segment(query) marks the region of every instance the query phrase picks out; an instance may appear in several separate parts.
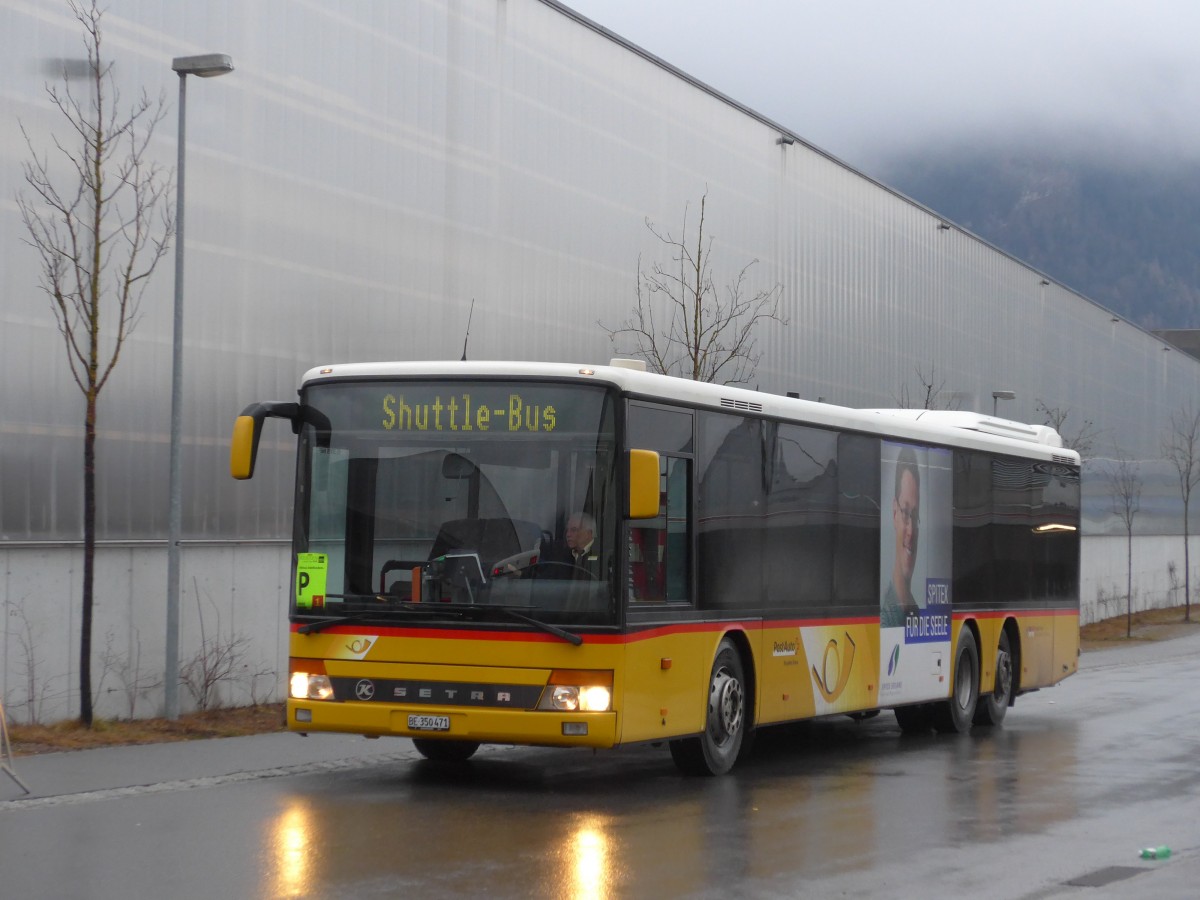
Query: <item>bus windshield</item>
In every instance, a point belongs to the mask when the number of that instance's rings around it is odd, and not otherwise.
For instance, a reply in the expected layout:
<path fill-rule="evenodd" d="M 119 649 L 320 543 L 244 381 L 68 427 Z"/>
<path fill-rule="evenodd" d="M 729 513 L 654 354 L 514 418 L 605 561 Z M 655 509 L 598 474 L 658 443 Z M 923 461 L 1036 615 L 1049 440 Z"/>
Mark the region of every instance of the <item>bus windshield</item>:
<path fill-rule="evenodd" d="M 458 618 L 473 622 L 510 622 L 526 617 L 561 625 L 608 625 L 616 623 L 615 551 L 619 511 L 616 499 L 613 401 L 603 388 L 542 382 L 369 381 L 316 384 L 304 390 L 297 487 L 293 613 L 302 617 L 403 618 L 406 626 Z"/>

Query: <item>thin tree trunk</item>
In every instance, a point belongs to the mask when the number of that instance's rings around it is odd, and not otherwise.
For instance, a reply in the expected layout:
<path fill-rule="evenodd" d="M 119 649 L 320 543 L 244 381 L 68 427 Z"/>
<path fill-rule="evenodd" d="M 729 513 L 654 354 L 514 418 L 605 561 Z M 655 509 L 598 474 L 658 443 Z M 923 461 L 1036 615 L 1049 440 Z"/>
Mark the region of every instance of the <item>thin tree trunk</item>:
<path fill-rule="evenodd" d="M 1183 496 L 1183 527 L 1184 549 L 1184 581 L 1185 621 L 1190 621 L 1190 559 L 1189 516 L 1189 498 L 1185 492 Z"/>
<path fill-rule="evenodd" d="M 1132 602 L 1132 533 L 1131 528 L 1127 534 L 1127 638 L 1131 638 Z"/>
<path fill-rule="evenodd" d="M 91 656 L 94 586 L 95 531 L 96 507 L 95 497 L 96 485 L 95 445 L 96 441 L 96 401 L 92 396 L 87 402 L 84 448 L 84 545 L 80 658 L 80 722 L 89 729 L 93 723 L 93 710 L 91 676 Z"/>
<path fill-rule="evenodd" d="M 103 189 L 105 172 L 103 162 L 108 136 L 102 126 L 105 96 L 99 66 L 94 69 L 94 101 L 98 126 L 93 133 L 89 148 L 93 190 L 91 210 L 92 216 L 90 278 L 87 307 L 89 336 L 85 394 L 86 404 L 84 459 L 84 563 L 80 649 L 80 721 L 87 729 L 93 725 L 93 708 L 91 684 L 91 659 L 94 594 L 95 523 L 96 513 L 96 429 L 99 386 L 99 343 L 101 331 L 100 309 L 103 296 L 101 277 L 103 262 L 101 239 L 104 214 Z M 97 36 L 96 49 L 97 64 L 99 59 L 99 40 Z M 119 341 L 113 359 L 120 348 Z"/>

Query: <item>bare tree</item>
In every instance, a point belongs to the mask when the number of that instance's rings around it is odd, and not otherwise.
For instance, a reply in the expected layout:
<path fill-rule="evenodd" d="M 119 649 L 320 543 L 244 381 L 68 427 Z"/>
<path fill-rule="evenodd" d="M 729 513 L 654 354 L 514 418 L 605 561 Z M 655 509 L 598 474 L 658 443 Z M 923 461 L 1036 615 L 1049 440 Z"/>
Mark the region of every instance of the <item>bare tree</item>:
<path fill-rule="evenodd" d="M 1058 432 L 1065 446 L 1079 453 L 1081 457 L 1089 458 L 1093 455 L 1095 444 L 1100 435 L 1091 419 L 1084 419 L 1068 431 L 1066 423 L 1071 413 L 1070 408 L 1051 407 L 1040 398 L 1035 401 L 1036 410 L 1043 416 L 1044 424 L 1051 426 Z"/>
<path fill-rule="evenodd" d="M 61 85 L 46 85 L 47 98 L 67 122 L 66 139 L 53 138 L 55 165 L 45 153 L 38 153 L 23 122 L 20 126 L 31 158 L 22 167 L 29 193 L 21 191 L 16 199 L 32 246 L 40 257 L 40 287 L 50 299 L 74 379 L 84 398 L 84 547 L 79 682 L 80 721 L 90 728 L 93 716 L 91 673 L 96 497 L 97 400 L 116 364 L 125 341 L 137 321 L 140 302 L 148 280 L 167 251 L 173 232 L 173 209 L 170 201 L 171 173 L 152 161 L 148 150 L 154 130 L 165 114 L 165 94 L 152 102 L 145 93 L 123 113 L 111 63 L 102 57 L 101 10 L 96 0 L 86 3 L 69 0 L 70 9 L 82 27 L 87 58 L 85 87 L 77 94 L 65 69 Z"/>
<path fill-rule="evenodd" d="M 276 687 L 278 672 L 265 661 L 261 661 L 252 671 L 248 663 L 243 665 L 244 674 L 247 690 L 249 694 L 251 705 L 256 708 L 269 700 Z M 267 697 L 260 696 L 258 685 L 260 679 L 267 679 Z"/>
<path fill-rule="evenodd" d="M 1127 536 L 1127 589 L 1126 593 L 1127 621 L 1127 638 L 1131 636 L 1132 608 L 1132 536 L 1134 519 L 1140 508 L 1140 499 L 1143 483 L 1140 473 L 1136 464 L 1128 458 L 1119 457 L 1112 468 L 1105 473 L 1112 497 L 1112 510 L 1122 521 L 1125 527 Z"/>
<path fill-rule="evenodd" d="M 219 707 L 220 702 L 217 691 L 219 685 L 236 681 L 249 639 L 243 636 L 224 638 L 219 634 L 210 639 L 204 639 L 194 656 L 181 666 L 180 677 L 200 711 Z"/>
<path fill-rule="evenodd" d="M 656 262 L 646 270 L 639 255 L 636 305 L 630 317 L 614 330 L 601 324 L 615 346 L 620 343 L 632 348 L 625 350 L 645 359 L 652 370 L 704 382 L 740 384 L 750 381 L 761 357 L 756 344 L 756 329 L 764 320 L 787 324 L 780 312 L 782 285 L 750 293 L 747 283 L 749 270 L 759 261 L 753 260 L 744 266 L 730 284 L 720 291 L 711 276 L 712 237 L 705 232 L 707 192 L 701 199 L 699 221 L 693 241 L 689 236 L 687 208 L 680 237 L 657 229 L 648 218 L 645 225 L 670 255 L 669 266 Z"/>
<path fill-rule="evenodd" d="M 105 649 L 102 654 L 101 662 L 105 671 L 112 670 L 121 683 L 129 719 L 136 719 L 136 709 L 138 701 L 144 697 L 148 691 L 158 688 L 162 684 L 162 680 L 144 672 L 141 666 L 141 652 L 140 631 L 135 628 L 132 643 L 125 654 L 114 650 L 111 632 L 107 637 Z"/>
<path fill-rule="evenodd" d="M 23 678 L 26 698 L 25 702 L 26 714 L 28 724 L 40 724 L 43 709 L 50 687 L 51 679 L 44 678 L 41 669 L 41 658 L 38 653 L 39 646 L 44 646 L 42 629 L 34 629 L 25 608 L 25 601 L 4 601 L 7 608 L 5 637 L 14 636 L 23 657 Z M 19 622 L 19 628 L 14 631 L 12 624 L 13 619 Z"/>
<path fill-rule="evenodd" d="M 935 366 L 931 364 L 928 378 L 920 366 L 915 368 L 920 387 L 919 391 L 911 393 L 907 381 L 901 388 L 899 396 L 893 395 L 893 401 L 899 409 L 920 408 L 930 410 L 940 409 L 949 410 L 959 409 L 959 396 L 954 392 L 947 392 L 945 379 L 938 380 Z"/>
<path fill-rule="evenodd" d="M 1189 509 L 1192 490 L 1200 483 L 1200 410 L 1191 401 L 1171 415 L 1167 432 L 1162 441 L 1162 455 L 1170 462 L 1177 474 L 1183 509 L 1185 621 L 1190 621 L 1190 582 Z"/>
<path fill-rule="evenodd" d="M 236 681 L 250 639 L 242 635 L 223 636 L 221 632 L 220 610 L 209 597 L 205 597 L 214 608 L 216 621 L 214 633 L 210 638 L 206 628 L 201 594 L 198 584 L 194 581 L 200 632 L 200 645 L 195 654 L 180 667 L 180 679 L 194 699 L 199 710 L 206 710 L 212 705 L 219 705 L 216 691 L 220 684 Z"/>

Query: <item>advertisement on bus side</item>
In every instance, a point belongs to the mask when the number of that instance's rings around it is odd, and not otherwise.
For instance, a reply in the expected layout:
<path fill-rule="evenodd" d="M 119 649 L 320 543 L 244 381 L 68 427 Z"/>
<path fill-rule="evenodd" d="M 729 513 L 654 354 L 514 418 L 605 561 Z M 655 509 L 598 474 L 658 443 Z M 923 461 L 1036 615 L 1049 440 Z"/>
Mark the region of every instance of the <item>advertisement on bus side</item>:
<path fill-rule="evenodd" d="M 880 705 L 890 705 L 945 697 L 949 691 L 950 646 L 952 631 L 952 453 L 948 450 L 884 441 L 881 456 L 880 656 Z"/>

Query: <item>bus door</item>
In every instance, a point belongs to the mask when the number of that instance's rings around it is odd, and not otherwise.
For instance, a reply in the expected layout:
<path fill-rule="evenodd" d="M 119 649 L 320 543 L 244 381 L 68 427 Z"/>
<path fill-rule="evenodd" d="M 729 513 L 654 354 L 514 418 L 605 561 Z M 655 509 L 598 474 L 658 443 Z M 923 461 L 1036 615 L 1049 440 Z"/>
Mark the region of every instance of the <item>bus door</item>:
<path fill-rule="evenodd" d="M 705 634 L 671 626 L 693 616 L 694 557 L 692 519 L 692 415 L 690 411 L 632 401 L 627 408 L 627 448 L 658 453 L 658 508 L 656 517 L 626 520 L 625 620 L 631 637 L 626 644 L 622 732 L 622 741 L 646 740 L 703 727 L 704 695 L 712 662 L 710 649 L 703 646 Z"/>
<path fill-rule="evenodd" d="M 689 411 L 631 401 L 628 408 L 628 447 L 651 450 L 659 454 L 660 502 L 659 515 L 652 519 L 638 520 L 629 524 L 628 545 L 628 600 L 631 606 L 659 603 L 690 603 L 692 578 L 691 496 L 692 464 L 692 415 Z"/>

